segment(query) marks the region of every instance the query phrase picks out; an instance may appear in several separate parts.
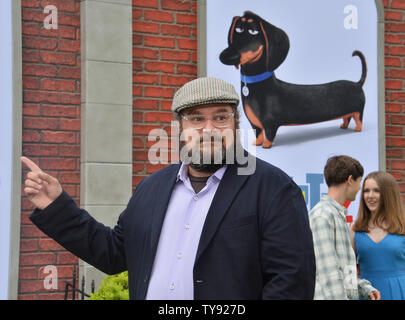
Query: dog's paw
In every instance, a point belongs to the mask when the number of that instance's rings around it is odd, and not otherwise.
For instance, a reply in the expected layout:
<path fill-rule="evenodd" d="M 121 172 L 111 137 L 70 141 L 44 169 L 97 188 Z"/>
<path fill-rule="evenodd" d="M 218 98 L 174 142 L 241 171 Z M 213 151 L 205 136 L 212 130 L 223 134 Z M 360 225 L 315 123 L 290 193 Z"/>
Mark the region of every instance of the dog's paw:
<path fill-rule="evenodd" d="M 262 144 L 262 148 L 269 149 L 267 148 L 271 148 L 273 143 L 271 141 L 267 140 Z"/>
<path fill-rule="evenodd" d="M 263 137 L 264 136 L 260 135 L 259 136 L 253 143 L 253 145 L 259 146 L 263 144 Z"/>
<path fill-rule="evenodd" d="M 356 126 L 354 130 L 356 132 L 361 132 L 362 130 L 362 126 Z"/>

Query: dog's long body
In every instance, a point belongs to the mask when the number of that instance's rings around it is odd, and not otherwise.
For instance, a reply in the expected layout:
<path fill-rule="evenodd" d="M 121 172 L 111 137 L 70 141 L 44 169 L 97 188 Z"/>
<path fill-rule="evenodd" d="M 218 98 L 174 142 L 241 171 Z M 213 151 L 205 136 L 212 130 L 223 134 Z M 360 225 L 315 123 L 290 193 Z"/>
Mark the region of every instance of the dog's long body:
<path fill-rule="evenodd" d="M 355 50 L 352 56 L 358 56 L 362 63 L 362 73 L 359 82 L 343 80 L 317 85 L 301 85 L 288 83 L 278 79 L 273 71 L 284 61 L 289 49 L 289 40 L 284 31 L 275 27 L 251 12 L 245 12 L 244 17 L 235 17 L 231 26 L 228 39 L 229 46 L 220 54 L 220 60 L 225 64 L 230 65 L 241 66 L 241 80 L 242 102 L 245 114 L 252 126 L 256 131 L 257 138 L 255 144 L 267 148 L 271 147 L 277 131 L 280 126 L 310 124 L 342 118 L 343 122 L 340 128 L 347 128 L 352 117 L 356 123 L 355 131 L 361 131 L 365 98 L 362 87 L 365 81 L 367 70 L 365 58 L 361 52 Z"/>

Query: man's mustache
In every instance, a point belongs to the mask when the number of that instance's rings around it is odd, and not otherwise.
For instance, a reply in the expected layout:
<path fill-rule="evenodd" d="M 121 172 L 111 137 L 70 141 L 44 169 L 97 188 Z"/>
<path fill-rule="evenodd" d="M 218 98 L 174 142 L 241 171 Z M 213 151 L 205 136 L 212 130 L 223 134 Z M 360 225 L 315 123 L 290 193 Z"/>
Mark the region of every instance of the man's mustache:
<path fill-rule="evenodd" d="M 200 139 L 200 143 L 204 142 L 208 142 L 223 141 L 224 137 L 225 136 L 219 135 L 205 135 L 207 136 L 202 136 Z"/>
<path fill-rule="evenodd" d="M 187 146 L 188 149 L 194 149 L 198 150 L 204 145 L 208 144 L 212 144 L 217 147 L 221 146 L 224 151 L 231 147 L 235 144 L 235 138 L 236 132 L 233 130 L 220 131 L 216 130 L 205 130 L 201 132 L 197 132 L 194 130 L 190 130 L 186 129 L 181 131 L 180 140 L 180 146 Z"/>
<path fill-rule="evenodd" d="M 228 133 L 214 131 L 204 130 L 199 136 L 199 142 L 207 142 L 218 141 L 222 141 L 229 136 L 234 136 L 234 132 L 233 131 L 230 135 L 229 131 Z M 186 132 L 184 132 L 186 135 L 186 137 L 197 137 L 192 135 L 191 135 Z"/>

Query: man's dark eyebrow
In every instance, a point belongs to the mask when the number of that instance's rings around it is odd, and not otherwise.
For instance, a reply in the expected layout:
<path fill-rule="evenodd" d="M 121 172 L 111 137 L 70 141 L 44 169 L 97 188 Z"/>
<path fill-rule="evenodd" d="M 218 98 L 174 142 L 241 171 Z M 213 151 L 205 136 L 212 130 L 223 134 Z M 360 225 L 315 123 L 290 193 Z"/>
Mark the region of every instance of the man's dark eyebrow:
<path fill-rule="evenodd" d="M 218 110 L 217 109 L 216 113 L 224 113 L 229 112 L 227 109 L 223 108 Z"/>
<path fill-rule="evenodd" d="M 185 115 L 202 115 L 200 111 L 196 110 L 188 110 L 183 113 Z M 225 113 L 229 111 L 226 108 L 222 108 L 218 110 L 214 113 L 216 114 L 221 113 Z"/>
<path fill-rule="evenodd" d="M 187 115 L 201 115 L 201 113 L 197 110 L 189 110 L 187 111 L 186 111 L 182 114 Z"/>

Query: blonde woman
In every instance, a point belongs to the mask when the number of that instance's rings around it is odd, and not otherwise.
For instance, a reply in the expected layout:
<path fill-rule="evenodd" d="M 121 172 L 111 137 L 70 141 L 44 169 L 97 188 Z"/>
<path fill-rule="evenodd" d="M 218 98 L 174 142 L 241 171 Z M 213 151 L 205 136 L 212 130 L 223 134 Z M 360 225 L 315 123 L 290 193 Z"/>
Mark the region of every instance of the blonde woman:
<path fill-rule="evenodd" d="M 365 179 L 362 187 L 360 205 L 358 215 L 355 222 L 351 227 L 352 243 L 358 257 L 358 263 L 360 274 L 360 278 L 367 278 L 375 288 L 380 291 L 382 300 L 405 300 L 405 213 L 402 204 L 398 186 L 393 176 L 386 172 L 378 171 L 369 174 Z"/>

